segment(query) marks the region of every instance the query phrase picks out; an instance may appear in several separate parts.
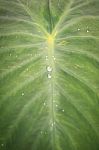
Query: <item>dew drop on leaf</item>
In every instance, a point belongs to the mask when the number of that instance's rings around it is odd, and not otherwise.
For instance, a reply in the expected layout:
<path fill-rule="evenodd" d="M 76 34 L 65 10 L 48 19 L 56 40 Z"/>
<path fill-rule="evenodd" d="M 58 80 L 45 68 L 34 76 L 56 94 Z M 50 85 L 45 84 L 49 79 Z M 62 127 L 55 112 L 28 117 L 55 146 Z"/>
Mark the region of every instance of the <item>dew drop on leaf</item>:
<path fill-rule="evenodd" d="M 44 103 L 44 107 L 46 105 L 45 101 Z"/>
<path fill-rule="evenodd" d="M 49 72 L 53 71 L 52 70 L 52 69 L 49 65 L 47 68 L 48 73 Z"/>
<path fill-rule="evenodd" d="M 22 96 L 24 96 L 24 93 L 22 93 Z"/>
<path fill-rule="evenodd" d="M 56 60 L 55 56 L 52 56 L 54 60 Z"/>
<path fill-rule="evenodd" d="M 48 73 L 48 78 L 51 79 L 51 75 L 49 74 Z"/>
<path fill-rule="evenodd" d="M 88 33 L 89 31 L 90 30 L 85 31 Z"/>
<path fill-rule="evenodd" d="M 3 147 L 4 145 L 2 142 L 1 146 Z"/>
<path fill-rule="evenodd" d="M 54 125 L 52 122 L 51 126 L 53 127 Z"/>

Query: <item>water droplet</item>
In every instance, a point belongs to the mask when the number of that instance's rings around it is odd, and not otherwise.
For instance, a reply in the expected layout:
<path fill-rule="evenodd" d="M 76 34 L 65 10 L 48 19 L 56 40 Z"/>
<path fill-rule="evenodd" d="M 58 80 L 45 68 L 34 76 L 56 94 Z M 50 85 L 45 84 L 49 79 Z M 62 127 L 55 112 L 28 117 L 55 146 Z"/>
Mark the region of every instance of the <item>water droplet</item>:
<path fill-rule="evenodd" d="M 49 74 L 48 73 L 48 78 L 51 79 L 51 75 Z"/>
<path fill-rule="evenodd" d="M 22 93 L 22 96 L 24 96 L 24 93 Z"/>
<path fill-rule="evenodd" d="M 90 30 L 85 31 L 88 33 L 89 31 Z"/>
<path fill-rule="evenodd" d="M 56 122 L 51 123 L 51 127 L 52 127 L 56 124 L 55 123 Z"/>
<path fill-rule="evenodd" d="M 44 104 L 43 102 L 44 106 L 46 105 L 45 101 Z"/>
<path fill-rule="evenodd" d="M 64 109 L 61 111 L 64 112 Z"/>
<path fill-rule="evenodd" d="M 52 69 L 49 65 L 47 68 L 48 73 L 49 72 L 53 71 L 52 70 Z"/>
<path fill-rule="evenodd" d="M 80 31 L 80 28 L 76 29 L 79 31 Z"/>
<path fill-rule="evenodd" d="M 4 145 L 2 142 L 1 146 L 3 147 Z"/>
<path fill-rule="evenodd" d="M 51 126 L 53 127 L 54 125 L 52 122 Z"/>

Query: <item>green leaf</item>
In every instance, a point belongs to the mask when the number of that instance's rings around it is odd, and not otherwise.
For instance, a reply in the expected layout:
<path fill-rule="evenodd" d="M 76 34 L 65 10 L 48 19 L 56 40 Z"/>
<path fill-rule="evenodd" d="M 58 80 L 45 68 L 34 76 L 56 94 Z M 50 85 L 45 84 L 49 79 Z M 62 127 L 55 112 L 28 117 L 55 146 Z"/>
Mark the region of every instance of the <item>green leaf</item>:
<path fill-rule="evenodd" d="M 99 0 L 0 0 L 0 150 L 99 150 Z"/>

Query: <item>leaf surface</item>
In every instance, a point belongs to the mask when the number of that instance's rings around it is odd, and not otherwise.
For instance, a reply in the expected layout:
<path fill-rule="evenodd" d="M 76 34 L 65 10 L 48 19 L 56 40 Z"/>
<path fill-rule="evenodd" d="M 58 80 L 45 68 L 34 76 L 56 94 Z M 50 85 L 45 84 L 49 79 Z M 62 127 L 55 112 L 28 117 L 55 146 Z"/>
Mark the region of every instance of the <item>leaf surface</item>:
<path fill-rule="evenodd" d="M 0 0 L 0 150 L 99 150 L 99 0 Z"/>

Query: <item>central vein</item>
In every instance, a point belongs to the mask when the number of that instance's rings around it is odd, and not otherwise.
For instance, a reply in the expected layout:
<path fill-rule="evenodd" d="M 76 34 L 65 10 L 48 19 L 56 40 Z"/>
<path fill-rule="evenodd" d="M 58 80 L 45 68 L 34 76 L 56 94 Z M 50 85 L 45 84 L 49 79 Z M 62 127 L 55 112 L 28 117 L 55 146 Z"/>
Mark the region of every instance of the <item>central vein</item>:
<path fill-rule="evenodd" d="M 48 58 L 47 65 L 47 69 L 49 84 L 49 88 L 50 100 L 49 105 L 50 111 L 49 109 L 50 113 L 49 111 L 50 118 L 50 122 L 52 139 L 53 150 L 54 150 L 55 142 L 55 108 L 54 104 L 55 105 L 54 101 L 55 99 L 55 61 L 54 50 L 55 44 L 54 46 L 55 42 L 55 34 L 53 35 L 54 34 L 49 34 L 47 37 L 47 48 L 48 46 L 47 51 Z"/>

